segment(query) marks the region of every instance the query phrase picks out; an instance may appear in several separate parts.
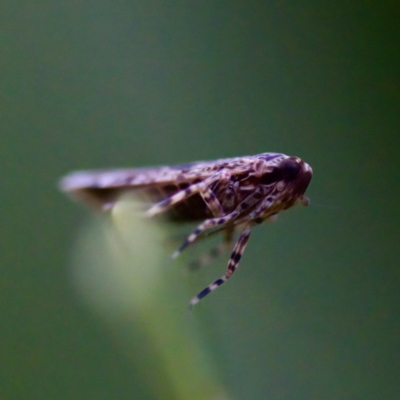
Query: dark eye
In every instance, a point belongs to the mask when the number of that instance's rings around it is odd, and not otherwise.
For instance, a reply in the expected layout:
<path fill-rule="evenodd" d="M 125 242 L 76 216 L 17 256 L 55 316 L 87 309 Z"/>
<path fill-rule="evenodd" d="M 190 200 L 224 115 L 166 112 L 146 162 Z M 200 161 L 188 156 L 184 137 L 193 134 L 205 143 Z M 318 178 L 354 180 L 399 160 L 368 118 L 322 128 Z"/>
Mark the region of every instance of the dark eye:
<path fill-rule="evenodd" d="M 293 181 L 298 175 L 301 169 L 301 167 L 297 161 L 291 159 L 287 159 L 282 162 L 279 167 L 280 168 L 282 172 L 283 178 L 286 182 L 291 181 Z"/>
<path fill-rule="evenodd" d="M 265 174 L 261 176 L 261 183 L 265 185 L 271 184 L 276 182 L 282 179 L 282 170 L 277 168 L 274 168 L 271 172 L 265 173 Z"/>

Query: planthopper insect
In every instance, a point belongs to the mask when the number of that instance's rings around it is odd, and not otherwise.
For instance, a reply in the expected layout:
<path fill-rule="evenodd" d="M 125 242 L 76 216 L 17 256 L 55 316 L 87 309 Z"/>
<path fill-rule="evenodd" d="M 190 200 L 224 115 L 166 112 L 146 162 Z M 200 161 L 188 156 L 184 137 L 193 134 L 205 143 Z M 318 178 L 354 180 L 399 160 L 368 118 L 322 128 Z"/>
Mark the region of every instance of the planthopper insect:
<path fill-rule="evenodd" d="M 174 259 L 187 247 L 196 241 L 215 233 L 222 233 L 224 238 L 222 245 L 205 256 L 203 261 L 217 255 L 230 246 L 236 229 L 240 229 L 241 233 L 233 248 L 225 274 L 204 289 L 189 302 L 191 306 L 197 303 L 204 297 L 228 280 L 238 267 L 253 227 L 265 221 L 275 218 L 279 212 L 298 204 L 306 206 L 310 202 L 304 195 L 312 177 L 312 168 L 298 157 L 293 157 L 278 153 L 263 153 L 258 155 L 191 163 L 182 165 L 143 168 L 84 171 L 74 172 L 61 179 L 60 188 L 78 200 L 84 201 L 104 211 L 110 210 L 123 193 L 134 191 L 151 200 L 152 206 L 145 211 L 145 216 L 150 217 L 163 213 L 171 220 L 185 222 L 202 221 L 193 232 L 188 235 L 178 250 L 173 255 Z"/>

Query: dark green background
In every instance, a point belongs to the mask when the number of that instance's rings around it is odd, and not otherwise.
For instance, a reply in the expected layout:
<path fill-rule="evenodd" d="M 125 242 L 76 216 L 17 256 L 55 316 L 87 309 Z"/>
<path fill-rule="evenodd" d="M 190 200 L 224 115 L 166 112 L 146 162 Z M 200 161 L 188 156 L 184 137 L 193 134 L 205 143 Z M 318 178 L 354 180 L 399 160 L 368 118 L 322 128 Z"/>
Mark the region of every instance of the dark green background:
<path fill-rule="evenodd" d="M 62 1 L 23 1 L 1 3 L 0 174 L 1 189 L 0 366 L 0 399 L 152 399 L 135 374 L 143 361 L 138 353 L 135 363 L 125 357 L 111 339 L 101 321 L 77 297 L 67 267 L 71 245 L 85 212 L 63 196 L 55 189 L 58 178 L 72 169 L 166 164 L 275 151 L 300 156 L 314 167 L 314 177 L 308 192 L 312 206 L 284 212 L 278 223 L 256 229 L 236 277 L 196 307 L 192 317 L 198 320 L 222 379 L 233 399 L 397 399 L 400 391 L 399 144 L 400 81 L 399 8 L 398 2 L 256 1 Z M 200 274 L 192 294 L 224 271 L 225 257 Z"/>

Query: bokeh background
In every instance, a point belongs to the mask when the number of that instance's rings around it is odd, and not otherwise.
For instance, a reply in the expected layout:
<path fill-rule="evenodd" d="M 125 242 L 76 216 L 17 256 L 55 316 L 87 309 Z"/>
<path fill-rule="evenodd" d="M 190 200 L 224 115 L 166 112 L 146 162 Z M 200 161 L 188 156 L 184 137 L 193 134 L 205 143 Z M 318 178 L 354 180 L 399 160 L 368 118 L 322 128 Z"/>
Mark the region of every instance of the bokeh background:
<path fill-rule="evenodd" d="M 314 167 L 314 178 L 307 193 L 311 200 L 310 208 L 298 207 L 282 214 L 278 222 L 255 229 L 237 275 L 198 305 L 185 323 L 197 334 L 219 380 L 231 399 L 398 399 L 400 388 L 399 148 L 400 108 L 400 7 L 397 2 L 349 1 L 245 1 L 65 1 L 1 1 L 0 179 L 1 184 L 0 373 L 0 399 L 135 399 L 176 398 L 167 389 L 164 396 L 155 394 L 151 387 L 166 384 L 152 369 L 151 352 L 140 350 L 146 334 L 139 334 L 129 356 L 108 322 L 81 297 L 70 268 L 73 250 L 89 212 L 57 192 L 57 179 L 73 169 L 169 164 L 274 151 L 300 156 Z M 176 312 L 186 313 L 186 301 L 225 270 L 225 256 L 195 275 L 182 274 L 170 284 L 185 288 Z M 183 271 L 185 262 L 167 263 L 162 267 Z M 196 363 L 197 355 L 186 353 Z"/>

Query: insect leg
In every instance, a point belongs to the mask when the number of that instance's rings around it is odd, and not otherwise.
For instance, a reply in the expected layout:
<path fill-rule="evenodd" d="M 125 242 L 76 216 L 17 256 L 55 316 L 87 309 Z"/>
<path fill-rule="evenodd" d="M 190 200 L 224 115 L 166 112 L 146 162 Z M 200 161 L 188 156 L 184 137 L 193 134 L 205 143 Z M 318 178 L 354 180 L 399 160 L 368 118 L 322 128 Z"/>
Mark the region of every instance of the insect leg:
<path fill-rule="evenodd" d="M 242 233 L 239 238 L 234 248 L 228 263 L 227 269 L 225 274 L 201 291 L 197 296 L 193 297 L 190 301 L 190 305 L 191 307 L 199 302 L 203 298 L 211 292 L 215 290 L 230 278 L 237 268 L 242 255 L 243 254 L 249 238 L 251 231 L 251 226 L 247 224 L 247 226 Z"/>
<path fill-rule="evenodd" d="M 164 212 L 172 206 L 184 200 L 198 192 L 206 193 L 206 198 L 208 193 L 207 187 L 214 182 L 219 180 L 224 181 L 230 178 L 230 174 L 227 170 L 222 170 L 203 181 L 195 184 L 191 185 L 185 189 L 179 191 L 170 197 L 167 198 L 156 204 L 146 211 L 145 215 L 148 217 L 151 217 L 157 214 Z M 215 204 L 211 206 L 215 208 Z"/>
<path fill-rule="evenodd" d="M 229 227 L 224 230 L 224 237 L 223 242 L 218 245 L 210 250 L 209 252 L 202 256 L 198 259 L 191 262 L 189 266 L 190 270 L 196 270 L 211 262 L 214 259 L 218 257 L 226 251 L 231 245 L 234 231 L 234 227 Z"/>
<path fill-rule="evenodd" d="M 213 192 L 209 186 L 208 186 L 198 192 L 200 193 L 200 194 L 207 206 L 211 211 L 214 217 L 221 217 L 224 215 L 224 211 L 218 199 Z"/>
<path fill-rule="evenodd" d="M 173 259 L 177 258 L 182 251 L 196 240 L 203 231 L 217 225 L 221 225 L 221 226 L 225 225 L 233 220 L 238 217 L 240 213 L 238 210 L 234 210 L 233 212 L 223 217 L 208 219 L 199 225 L 192 233 L 188 235 L 186 239 L 180 247 L 172 256 Z"/>
<path fill-rule="evenodd" d="M 224 226 L 231 222 L 240 216 L 240 215 L 251 207 L 255 206 L 260 200 L 262 192 L 262 188 L 257 188 L 254 192 L 245 198 L 236 208 L 233 212 L 222 217 L 209 219 L 206 220 L 197 227 L 186 239 L 178 250 L 173 254 L 172 258 L 178 257 L 181 252 L 187 247 L 194 242 L 203 231 L 217 225 Z M 244 223 L 249 217 L 245 216 L 242 219 Z"/>
<path fill-rule="evenodd" d="M 263 200 L 249 215 L 248 218 L 250 220 L 256 221 L 256 223 L 260 223 L 260 222 L 256 220 L 267 221 L 272 221 L 277 219 L 277 214 L 279 213 L 273 212 L 268 212 L 268 210 L 274 202 L 275 200 L 274 196 L 271 195 Z"/>

